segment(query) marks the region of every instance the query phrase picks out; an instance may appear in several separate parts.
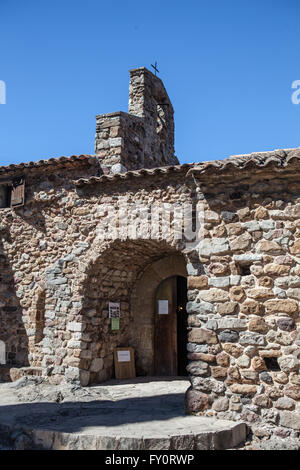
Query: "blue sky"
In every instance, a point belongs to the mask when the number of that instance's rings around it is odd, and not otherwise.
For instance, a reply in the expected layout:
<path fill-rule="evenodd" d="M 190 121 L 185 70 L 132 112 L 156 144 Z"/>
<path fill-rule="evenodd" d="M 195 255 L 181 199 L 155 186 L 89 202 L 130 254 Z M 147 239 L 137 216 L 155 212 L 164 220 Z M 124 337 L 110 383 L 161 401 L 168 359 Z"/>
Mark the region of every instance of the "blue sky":
<path fill-rule="evenodd" d="M 176 153 L 181 163 L 225 158 L 234 154 L 300 146 L 300 106 L 292 103 L 292 81 L 300 80 L 299 27 L 300 2 L 296 0 L 187 0 L 115 1 L 89 0 L 0 0 L 0 80 L 5 81 L 7 87 L 6 104 L 0 104 L 0 165 L 94 152 L 95 114 L 128 109 L 128 97 L 129 69 L 144 66 L 150 68 L 150 64 L 158 61 L 160 73 L 175 109 L 175 139 Z"/>

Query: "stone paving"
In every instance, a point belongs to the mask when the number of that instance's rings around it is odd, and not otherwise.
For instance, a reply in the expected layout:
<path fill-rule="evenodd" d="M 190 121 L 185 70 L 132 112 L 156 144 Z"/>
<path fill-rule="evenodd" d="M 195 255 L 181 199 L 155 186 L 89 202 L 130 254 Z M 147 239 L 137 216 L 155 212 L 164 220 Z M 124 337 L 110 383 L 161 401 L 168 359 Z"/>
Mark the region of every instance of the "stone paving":
<path fill-rule="evenodd" d="M 2 448 L 26 449 L 30 448 L 59 449 L 128 449 L 132 450 L 145 449 L 179 449 L 183 450 L 194 449 L 218 449 L 235 447 L 246 439 L 246 424 L 205 417 L 187 416 L 184 412 L 184 393 L 191 383 L 184 378 L 139 378 L 127 381 L 112 380 L 105 383 L 84 388 L 67 384 L 56 386 L 43 383 L 39 377 L 28 378 L 24 377 L 15 382 L 7 384 L 0 384 L 0 436 L 2 440 Z"/>

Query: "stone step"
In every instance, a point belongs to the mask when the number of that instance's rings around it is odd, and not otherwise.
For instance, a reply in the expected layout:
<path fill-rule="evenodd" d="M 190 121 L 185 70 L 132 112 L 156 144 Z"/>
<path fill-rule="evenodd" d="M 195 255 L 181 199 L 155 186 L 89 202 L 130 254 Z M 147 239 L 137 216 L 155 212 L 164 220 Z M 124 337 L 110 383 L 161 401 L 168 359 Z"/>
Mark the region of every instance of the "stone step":
<path fill-rule="evenodd" d="M 96 425 L 103 420 L 101 416 L 81 417 L 66 417 L 64 423 L 55 423 L 51 430 L 51 416 L 49 422 L 33 428 L 16 426 L 10 427 L 9 436 L 6 445 L 10 444 L 14 449 L 24 450 L 29 449 L 58 450 L 220 450 L 231 449 L 245 442 L 247 431 L 245 423 L 237 423 L 204 417 L 188 416 L 165 422 L 161 421 L 135 422 L 112 426 Z M 114 417 L 109 413 L 108 417 L 111 421 Z M 0 435 L 2 426 L 0 423 Z M 136 417 L 131 416 L 137 421 Z"/>
<path fill-rule="evenodd" d="M 42 368 L 40 367 L 18 367 L 4 366 L 0 366 L 0 382 L 9 382 L 13 381 L 13 382 L 25 376 L 42 376 Z"/>

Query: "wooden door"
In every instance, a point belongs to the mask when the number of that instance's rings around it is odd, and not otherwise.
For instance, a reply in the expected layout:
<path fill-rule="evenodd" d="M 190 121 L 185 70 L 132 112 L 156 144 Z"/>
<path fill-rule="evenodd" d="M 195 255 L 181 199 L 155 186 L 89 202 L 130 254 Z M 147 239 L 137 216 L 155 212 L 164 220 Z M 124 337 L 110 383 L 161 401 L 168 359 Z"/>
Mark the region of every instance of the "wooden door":
<path fill-rule="evenodd" d="M 178 372 L 177 370 L 179 376 L 188 376 L 186 368 L 188 364 L 187 358 L 188 326 L 186 306 L 187 302 L 187 278 L 179 276 L 177 278 L 177 356 Z"/>
<path fill-rule="evenodd" d="M 177 305 L 177 280 L 175 275 L 163 281 L 159 286 L 156 295 L 155 303 L 156 307 L 155 314 L 155 352 L 155 375 L 160 376 L 177 376 L 177 315 L 176 311 Z M 162 305 L 158 301 L 168 301 L 168 313 L 162 313 L 166 304 Z"/>

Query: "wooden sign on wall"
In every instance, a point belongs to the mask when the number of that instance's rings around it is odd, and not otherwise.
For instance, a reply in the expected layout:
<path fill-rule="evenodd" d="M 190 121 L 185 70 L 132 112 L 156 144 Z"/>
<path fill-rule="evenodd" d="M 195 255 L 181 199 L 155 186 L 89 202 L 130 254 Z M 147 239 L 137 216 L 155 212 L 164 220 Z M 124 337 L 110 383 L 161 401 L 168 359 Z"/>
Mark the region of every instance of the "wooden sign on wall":
<path fill-rule="evenodd" d="M 134 351 L 133 347 L 123 347 L 114 349 L 114 355 L 115 375 L 116 379 L 124 379 L 135 378 L 136 376 L 135 366 Z"/>

